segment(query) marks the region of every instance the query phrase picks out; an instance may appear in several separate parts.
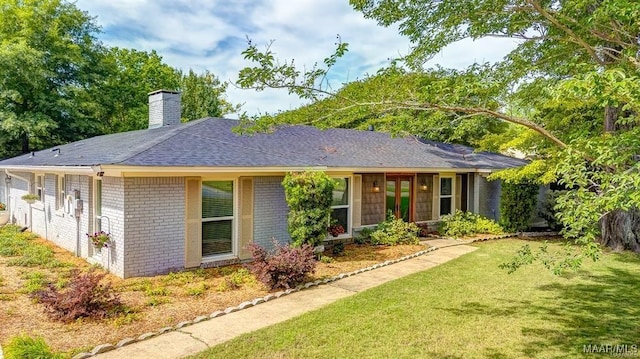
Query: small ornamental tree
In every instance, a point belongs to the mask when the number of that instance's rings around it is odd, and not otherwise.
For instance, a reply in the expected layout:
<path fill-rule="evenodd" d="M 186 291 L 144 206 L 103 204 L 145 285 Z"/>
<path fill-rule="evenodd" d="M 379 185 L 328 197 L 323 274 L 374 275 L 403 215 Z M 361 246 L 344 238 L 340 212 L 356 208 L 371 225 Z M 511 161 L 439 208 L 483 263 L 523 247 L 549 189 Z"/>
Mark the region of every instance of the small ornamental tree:
<path fill-rule="evenodd" d="M 527 229 L 531 218 L 536 208 L 539 185 L 527 181 L 523 181 L 519 183 L 512 183 L 507 181 L 502 183 L 502 188 L 500 206 L 500 212 L 501 214 L 500 223 L 505 230 L 510 232 L 521 231 Z"/>
<path fill-rule="evenodd" d="M 293 246 L 301 246 L 305 244 L 315 246 L 321 243 L 327 236 L 328 221 L 330 216 L 333 191 L 336 183 L 325 173 L 320 171 L 288 172 L 282 183 L 285 190 L 286 201 L 289 207 L 288 222 L 288 230 L 291 236 Z"/>

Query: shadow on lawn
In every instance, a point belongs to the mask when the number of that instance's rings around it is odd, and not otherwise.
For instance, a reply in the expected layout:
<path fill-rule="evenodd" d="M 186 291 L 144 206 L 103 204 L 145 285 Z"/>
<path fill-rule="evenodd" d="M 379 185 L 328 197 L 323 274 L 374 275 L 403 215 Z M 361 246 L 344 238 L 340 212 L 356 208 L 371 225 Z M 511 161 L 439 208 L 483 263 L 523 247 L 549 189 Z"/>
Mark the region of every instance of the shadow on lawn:
<path fill-rule="evenodd" d="M 545 357 L 551 353 L 563 353 L 570 356 L 582 357 L 591 355 L 583 352 L 583 345 L 633 345 L 640 346 L 640 305 L 638 305 L 638 294 L 640 290 L 640 272 L 608 266 L 595 273 L 583 271 L 573 274 L 569 280 L 538 287 L 543 293 L 544 300 L 522 301 L 506 300 L 502 303 L 487 305 L 480 303 L 468 303 L 464 308 L 455 310 L 457 314 L 493 317 L 503 317 L 505 321 L 515 316 L 526 316 L 521 334 L 527 339 L 519 344 L 523 357 Z M 499 359 L 506 357 L 498 348 L 487 348 L 484 357 Z M 616 261 L 640 265 L 640 259 L 622 255 Z"/>
<path fill-rule="evenodd" d="M 640 279 L 639 273 L 619 268 L 607 267 L 607 274 L 580 273 L 576 276 L 583 280 L 579 283 L 567 282 L 542 286 L 538 289 L 552 293 L 553 300 L 547 302 L 547 306 L 534 305 L 528 309 L 531 313 L 561 325 L 562 329 L 552 331 L 542 328 L 523 328 L 523 335 L 539 337 L 524 348 L 525 355 L 534 355 L 545 346 L 553 346 L 567 353 L 583 354 L 583 345 L 601 345 L 605 344 L 620 345 L 640 345 L 638 334 L 640 330 L 640 324 L 637 319 L 640 315 L 640 307 L 637 302 Z M 637 258 L 633 263 L 638 264 Z"/>

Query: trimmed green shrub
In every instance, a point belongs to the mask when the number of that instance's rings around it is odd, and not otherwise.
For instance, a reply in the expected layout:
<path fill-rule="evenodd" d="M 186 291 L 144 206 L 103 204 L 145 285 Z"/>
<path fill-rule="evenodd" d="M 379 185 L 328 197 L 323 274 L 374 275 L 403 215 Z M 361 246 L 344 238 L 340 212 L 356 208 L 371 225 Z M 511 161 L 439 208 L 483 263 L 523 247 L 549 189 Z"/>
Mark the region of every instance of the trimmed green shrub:
<path fill-rule="evenodd" d="M 27 335 L 19 335 L 11 338 L 7 345 L 3 346 L 4 359 L 58 359 L 64 357 L 60 354 L 54 353 L 42 337 L 31 337 Z"/>
<path fill-rule="evenodd" d="M 325 173 L 318 171 L 288 172 L 282 183 L 285 190 L 286 201 L 289 207 L 288 222 L 288 230 L 291 236 L 293 246 L 299 247 L 305 244 L 316 246 L 326 239 L 328 232 L 328 221 L 330 217 L 333 192 L 336 182 Z"/>
<path fill-rule="evenodd" d="M 461 237 L 479 234 L 500 234 L 504 232 L 503 228 L 496 222 L 487 218 L 471 212 L 464 212 L 457 209 L 455 213 L 443 216 L 439 229 L 439 234 L 451 237 Z"/>
<path fill-rule="evenodd" d="M 503 182 L 501 194 L 500 209 L 501 216 L 500 223 L 505 230 L 512 232 L 525 230 L 529 226 L 529 222 L 536 208 L 539 185 L 529 182 L 515 183 Z"/>
<path fill-rule="evenodd" d="M 375 231 L 370 236 L 372 245 L 378 245 L 419 244 L 418 234 L 420 230 L 418 226 L 414 223 L 409 223 L 400 218 L 395 218 L 391 212 L 389 212 L 386 220 L 378 225 Z"/>
<path fill-rule="evenodd" d="M 299 247 L 294 247 L 287 245 L 281 245 L 274 240 L 274 248 L 270 253 L 262 247 L 256 244 L 248 245 L 254 261 L 247 266 L 257 279 L 271 289 L 281 288 L 286 289 L 293 287 L 303 282 L 308 274 L 314 272 L 316 264 L 314 249 L 310 244 L 304 244 Z"/>

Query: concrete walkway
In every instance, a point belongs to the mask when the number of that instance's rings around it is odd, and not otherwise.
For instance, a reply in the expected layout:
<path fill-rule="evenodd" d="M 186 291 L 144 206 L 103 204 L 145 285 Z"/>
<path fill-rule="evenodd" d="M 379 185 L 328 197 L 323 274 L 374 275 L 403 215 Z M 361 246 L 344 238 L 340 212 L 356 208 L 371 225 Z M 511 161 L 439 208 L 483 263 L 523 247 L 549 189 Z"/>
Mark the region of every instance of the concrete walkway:
<path fill-rule="evenodd" d="M 222 343 L 242 334 L 250 332 L 284 321 L 310 311 L 315 310 L 341 299 L 390 281 L 415 273 L 426 270 L 475 250 L 477 248 L 466 245 L 463 241 L 438 239 L 423 242 L 439 249 L 421 256 L 354 275 L 326 284 L 312 287 L 232 313 L 188 326 L 94 356 L 99 359 L 122 358 L 134 359 L 139 358 L 173 359 L 195 354 L 215 345 Z"/>

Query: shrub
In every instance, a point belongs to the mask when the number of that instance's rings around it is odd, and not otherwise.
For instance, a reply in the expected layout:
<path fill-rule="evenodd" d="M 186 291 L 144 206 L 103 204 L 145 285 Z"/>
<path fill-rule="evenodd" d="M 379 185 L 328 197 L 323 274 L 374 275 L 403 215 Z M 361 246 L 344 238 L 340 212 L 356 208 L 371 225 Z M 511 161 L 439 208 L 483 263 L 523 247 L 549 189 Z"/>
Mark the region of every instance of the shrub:
<path fill-rule="evenodd" d="M 8 344 L 3 347 L 4 359 L 55 359 L 62 358 L 62 354 L 54 353 L 42 337 L 31 337 L 27 335 L 21 335 L 10 338 Z"/>
<path fill-rule="evenodd" d="M 314 272 L 316 264 L 313 245 L 305 244 L 299 247 L 292 247 L 288 245 L 281 245 L 274 240 L 274 248 L 270 253 L 259 245 L 253 244 L 249 245 L 254 261 L 247 266 L 258 280 L 271 289 L 282 288 L 287 289 L 295 286 L 303 282 L 307 275 Z"/>
<path fill-rule="evenodd" d="M 79 318 L 84 317 L 99 319 L 103 319 L 114 313 L 121 305 L 119 297 L 110 284 L 99 284 L 107 273 L 102 273 L 90 272 L 82 273 L 75 271 L 70 280 L 67 288 L 63 292 L 50 283 L 46 289 L 33 293 L 32 297 L 36 299 L 44 305 L 47 313 L 52 319 L 64 322 L 70 322 Z"/>
<path fill-rule="evenodd" d="M 345 249 L 345 246 L 343 242 L 336 242 L 338 243 L 334 243 L 332 249 L 332 254 L 335 256 L 339 256 L 343 254 Z"/>
<path fill-rule="evenodd" d="M 440 234 L 452 237 L 460 237 L 478 234 L 499 234 L 503 233 L 503 229 L 497 222 L 473 213 L 456 210 L 456 213 L 443 216 L 439 229 Z"/>
<path fill-rule="evenodd" d="M 539 185 L 530 182 L 514 183 L 504 182 L 502 185 L 500 205 L 500 212 L 501 214 L 500 223 L 504 229 L 511 232 L 525 230 L 529 225 L 530 220 L 536 207 Z"/>
<path fill-rule="evenodd" d="M 415 223 L 410 223 L 406 222 L 401 218 L 395 218 L 391 212 L 389 212 L 386 220 L 378 225 L 375 231 L 371 235 L 371 243 L 375 245 L 387 245 L 410 244 L 416 244 L 420 242 L 417 236 L 419 229 Z"/>
<path fill-rule="evenodd" d="M 289 207 L 288 220 L 288 229 L 292 239 L 292 245 L 297 247 L 307 243 L 313 246 L 320 244 L 327 236 L 327 224 L 330 217 L 333 192 L 336 182 L 323 172 L 311 171 L 287 173 L 282 183 L 285 190 L 286 201 Z"/>
<path fill-rule="evenodd" d="M 371 244 L 371 235 L 374 231 L 375 230 L 369 227 L 364 227 L 359 231 L 357 236 L 354 238 L 354 242 L 359 245 L 366 244 Z"/>
<path fill-rule="evenodd" d="M 208 288 L 207 284 L 205 283 L 199 283 L 201 284 L 194 285 L 187 287 L 186 292 L 189 296 L 200 296 L 204 295 Z"/>
<path fill-rule="evenodd" d="M 332 257 L 324 255 L 321 255 L 319 259 L 320 262 L 325 264 L 329 264 L 334 262 L 334 259 Z"/>

